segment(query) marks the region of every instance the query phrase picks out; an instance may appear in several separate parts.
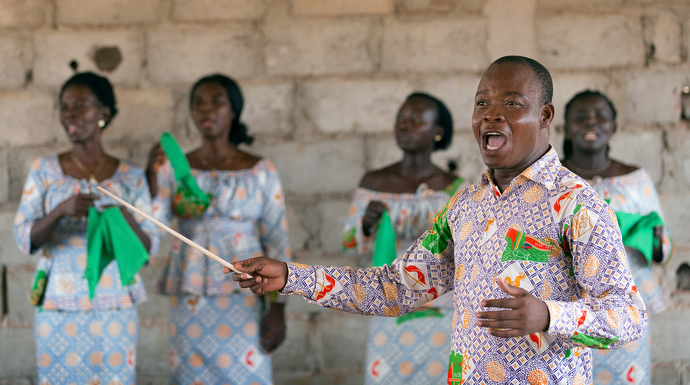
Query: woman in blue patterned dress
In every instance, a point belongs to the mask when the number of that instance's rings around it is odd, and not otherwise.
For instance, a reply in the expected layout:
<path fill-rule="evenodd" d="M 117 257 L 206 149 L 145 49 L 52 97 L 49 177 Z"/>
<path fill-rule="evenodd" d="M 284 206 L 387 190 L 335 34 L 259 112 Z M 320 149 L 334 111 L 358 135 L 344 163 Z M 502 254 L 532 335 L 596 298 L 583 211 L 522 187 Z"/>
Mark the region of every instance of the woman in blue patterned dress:
<path fill-rule="evenodd" d="M 432 151 L 447 148 L 451 141 L 453 129 L 451 114 L 441 101 L 425 93 L 414 93 L 409 96 L 399 110 L 394 131 L 398 146 L 403 150 L 403 158 L 400 162 L 366 174 L 355 193 L 345 228 L 343 243 L 344 250 L 365 257 L 370 263 L 376 232 L 376 224 L 380 219 L 384 210 L 388 211 L 395 231 L 397 255 L 402 255 L 413 242 L 432 225 L 433 219 L 464 181 L 440 169 L 431 162 Z M 426 308 L 399 318 L 374 317 L 370 321 L 369 339 L 365 363 L 365 384 L 440 384 L 446 381 L 453 305 L 452 294 L 441 297 Z"/>
<path fill-rule="evenodd" d="M 44 156 L 34 161 L 29 172 L 14 223 L 14 233 L 20 249 L 27 254 L 43 249 L 37 266 L 38 278 L 46 278 L 48 283 L 39 279 L 31 299 L 37 307 L 34 320 L 39 384 L 135 384 L 135 351 L 138 329 L 137 305 L 147 299 L 140 277 L 136 275 L 134 283 L 123 287 L 116 260 L 109 264 L 100 276 L 93 300 L 89 299 L 88 282 L 84 277 L 87 260 L 87 213 L 90 207 L 100 208 L 116 204 L 109 197 L 94 195 L 96 185 L 103 186 L 145 212 L 151 212 L 151 200 L 143 170 L 105 154 L 101 145 L 101 135 L 117 112 L 114 91 L 107 79 L 88 72 L 75 75 L 64 84 L 60 92 L 60 120 L 73 146 L 71 151 L 57 155 Z M 152 254 L 157 250 L 158 236 L 154 225 L 123 209 L 122 214 L 143 244 Z"/>
<path fill-rule="evenodd" d="M 228 261 L 243 260 L 260 254 L 286 261 L 290 258 L 283 192 L 279 176 L 271 162 L 239 150 L 236 146 L 253 141 L 240 119 L 243 106 L 243 98 L 239 87 L 234 81 L 222 75 L 213 75 L 201 79 L 192 87 L 190 100 L 191 116 L 202 137 L 201 147 L 186 155 L 192 169 L 192 173 L 201 190 L 212 194 L 210 206 L 198 218 L 179 218 L 179 230 L 184 235 Z M 241 291 L 229 275 L 224 275 L 219 265 L 185 244 L 174 240 L 171 254 L 156 287 L 162 294 L 170 296 L 170 346 L 171 384 L 272 384 L 272 367 L 269 355 L 285 337 L 284 297 L 259 298 L 247 290 Z M 157 146 L 151 151 L 149 179 L 154 202 L 154 215 L 165 223 L 173 219 L 177 186 L 173 168 Z"/>
<path fill-rule="evenodd" d="M 575 95 L 565 107 L 566 133 L 563 165 L 587 180 L 598 194 L 604 199 L 608 200 L 612 209 L 617 212 L 645 215 L 655 212 L 663 217 L 661 206 L 652 180 L 645 170 L 636 166 L 627 165 L 608 157 L 608 142 L 617 129 L 615 121 L 616 111 L 612 102 L 600 92 L 587 90 Z M 651 384 L 651 345 L 650 328 L 648 327 L 641 338 L 623 348 L 615 350 L 601 350 L 593 349 L 593 376 L 596 384 Z M 651 266 L 639 250 L 626 246 L 629 266 L 649 314 L 655 314 L 665 309 L 667 305 L 667 301 L 661 288 L 654 279 Z M 656 227 L 653 232 L 658 241 L 651 255 L 653 262 L 661 263 L 667 260 L 671 252 L 671 244 L 668 234 L 668 229 L 664 227 Z"/>

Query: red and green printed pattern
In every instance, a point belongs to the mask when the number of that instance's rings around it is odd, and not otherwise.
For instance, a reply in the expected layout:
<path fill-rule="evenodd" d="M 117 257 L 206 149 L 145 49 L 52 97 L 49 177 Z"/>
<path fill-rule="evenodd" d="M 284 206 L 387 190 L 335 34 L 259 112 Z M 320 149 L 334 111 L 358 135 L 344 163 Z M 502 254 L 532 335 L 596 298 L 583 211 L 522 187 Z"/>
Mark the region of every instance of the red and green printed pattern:
<path fill-rule="evenodd" d="M 209 207 L 212 194 L 207 194 L 202 197 L 194 194 L 193 191 L 184 185 L 180 185 L 172 201 L 172 207 L 174 212 L 178 217 L 186 219 L 198 218 L 202 216 L 206 209 Z"/>
<path fill-rule="evenodd" d="M 355 235 L 356 233 L 356 229 L 357 228 L 353 227 L 344 234 L 342 244 L 343 248 L 343 252 L 344 251 L 350 250 L 356 248 L 357 244 Z"/>
<path fill-rule="evenodd" d="M 460 385 L 464 383 L 463 378 L 463 355 L 459 353 L 455 353 L 452 349 L 449 358 L 448 381 L 448 385 Z"/>
<path fill-rule="evenodd" d="M 452 233 L 448 223 L 446 215 L 448 208 L 448 204 L 446 204 L 442 210 L 435 216 L 433 225 L 427 232 L 426 236 L 422 242 L 422 246 L 432 253 L 436 255 L 442 254 L 447 248 L 452 238 Z"/>
<path fill-rule="evenodd" d="M 601 349 L 609 349 L 611 344 L 618 341 L 619 337 L 617 335 L 615 338 L 611 339 L 603 337 L 594 337 L 579 333 L 575 332 L 573 336 L 569 339 L 575 342 L 592 348 Z"/>
<path fill-rule="evenodd" d="M 506 234 L 505 240 L 508 242 L 505 249 L 503 252 L 501 260 L 506 261 L 518 260 L 521 261 L 530 261 L 542 263 L 547 263 L 551 250 L 551 246 L 546 244 L 531 236 L 525 234 L 513 228 L 509 228 Z"/>

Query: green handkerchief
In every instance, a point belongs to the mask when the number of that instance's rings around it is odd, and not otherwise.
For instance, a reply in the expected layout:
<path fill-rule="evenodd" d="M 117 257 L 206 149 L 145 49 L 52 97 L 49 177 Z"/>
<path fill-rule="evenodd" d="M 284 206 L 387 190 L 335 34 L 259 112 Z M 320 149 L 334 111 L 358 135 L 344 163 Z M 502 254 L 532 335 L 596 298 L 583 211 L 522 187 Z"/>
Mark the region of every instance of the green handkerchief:
<path fill-rule="evenodd" d="M 87 264 L 84 277 L 88 282 L 90 300 L 93 300 L 97 286 L 103 271 L 113 260 L 117 261 L 120 276 L 123 286 L 134 282 L 136 274 L 149 258 L 148 253 L 138 237 L 122 215 L 119 207 L 111 207 L 101 212 L 91 207 L 88 214 L 87 237 Z"/>
<path fill-rule="evenodd" d="M 623 239 L 623 245 L 634 248 L 640 251 L 644 256 L 647 261 L 651 263 L 654 248 L 658 241 L 654 235 L 654 228 L 660 226 L 665 226 L 658 213 L 654 212 L 644 216 L 635 214 L 616 212 L 616 214 Z"/>
<path fill-rule="evenodd" d="M 198 185 L 191 172 L 191 168 L 187 159 L 173 136 L 166 132 L 161 135 L 160 143 L 173 168 L 178 187 L 172 203 L 173 210 L 177 216 L 184 218 L 199 218 L 210 204 L 210 199 L 211 195 L 204 192 Z"/>
<path fill-rule="evenodd" d="M 429 308 L 425 309 L 420 309 L 406 314 L 402 316 L 397 318 L 396 323 L 398 325 L 410 320 L 422 318 L 433 317 L 443 318 L 443 314 L 441 309 L 435 308 Z"/>
<path fill-rule="evenodd" d="M 374 246 L 372 260 L 372 266 L 377 266 L 390 265 L 397 258 L 396 242 L 395 233 L 388 211 L 385 209 L 380 220 L 379 220 L 377 233 Z"/>

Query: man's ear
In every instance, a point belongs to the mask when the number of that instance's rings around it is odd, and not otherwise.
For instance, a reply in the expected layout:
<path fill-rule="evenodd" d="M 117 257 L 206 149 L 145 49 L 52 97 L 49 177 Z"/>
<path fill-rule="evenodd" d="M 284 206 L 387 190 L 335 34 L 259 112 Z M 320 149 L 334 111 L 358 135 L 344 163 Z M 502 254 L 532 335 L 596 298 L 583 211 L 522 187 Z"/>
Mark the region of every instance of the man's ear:
<path fill-rule="evenodd" d="M 541 111 L 541 115 L 540 128 L 548 128 L 551 124 L 554 118 L 555 114 L 555 109 L 553 103 L 550 102 L 544 105 L 543 104 Z"/>

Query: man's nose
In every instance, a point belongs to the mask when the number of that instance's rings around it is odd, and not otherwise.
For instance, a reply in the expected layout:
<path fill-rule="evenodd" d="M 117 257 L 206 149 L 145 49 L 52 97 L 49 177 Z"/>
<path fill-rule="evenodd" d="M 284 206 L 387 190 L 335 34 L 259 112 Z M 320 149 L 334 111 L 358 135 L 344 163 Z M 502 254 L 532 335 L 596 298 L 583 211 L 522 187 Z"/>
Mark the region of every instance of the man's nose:
<path fill-rule="evenodd" d="M 483 118 L 484 122 L 489 123 L 502 122 L 506 119 L 502 113 L 498 107 L 490 106 L 486 111 Z"/>

